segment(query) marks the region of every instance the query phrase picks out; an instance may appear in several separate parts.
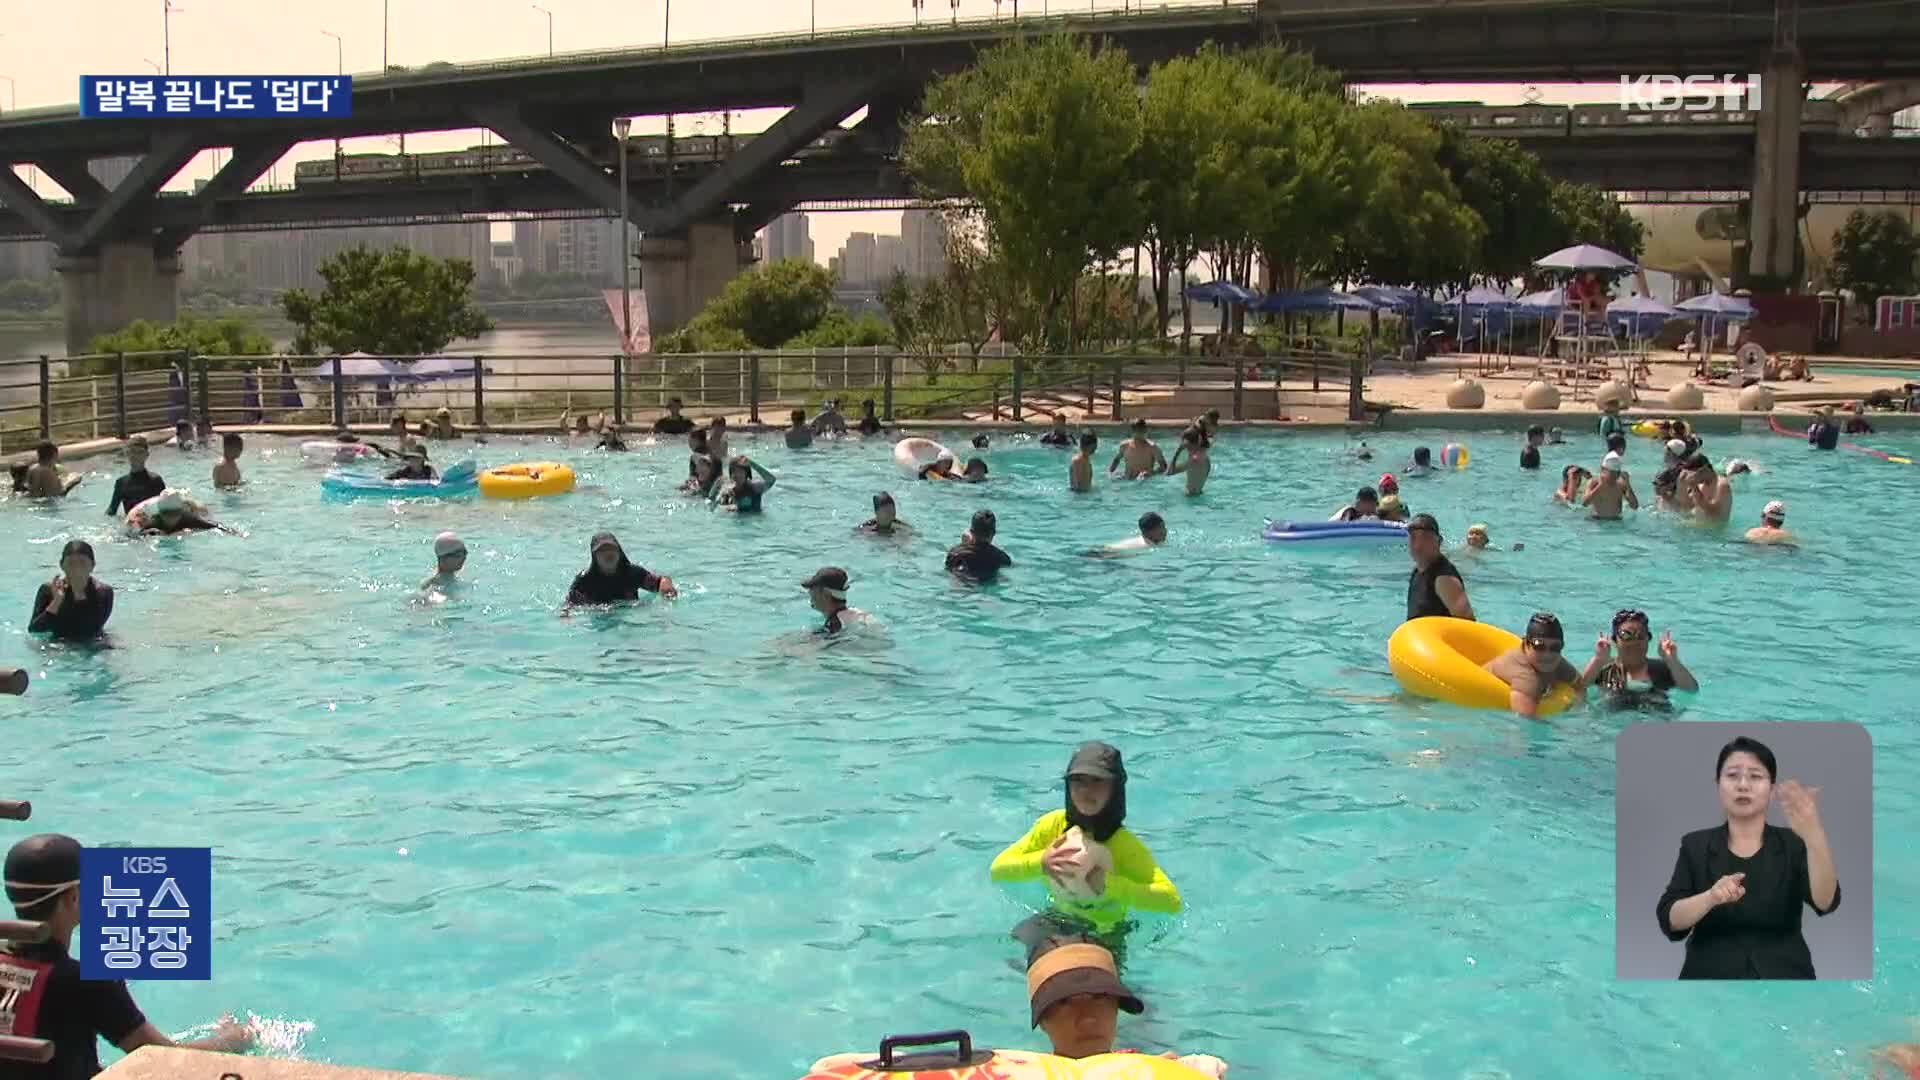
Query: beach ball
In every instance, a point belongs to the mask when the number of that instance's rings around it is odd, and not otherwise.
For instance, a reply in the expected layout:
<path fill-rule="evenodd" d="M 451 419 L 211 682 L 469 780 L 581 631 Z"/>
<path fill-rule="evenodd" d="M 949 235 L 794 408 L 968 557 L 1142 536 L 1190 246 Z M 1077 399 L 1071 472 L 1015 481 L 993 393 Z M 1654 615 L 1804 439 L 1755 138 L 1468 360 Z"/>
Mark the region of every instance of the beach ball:
<path fill-rule="evenodd" d="M 1449 443 L 1443 449 L 1441 455 L 1442 464 L 1446 467 L 1458 470 L 1467 468 L 1470 455 L 1467 447 L 1461 444 Z"/>

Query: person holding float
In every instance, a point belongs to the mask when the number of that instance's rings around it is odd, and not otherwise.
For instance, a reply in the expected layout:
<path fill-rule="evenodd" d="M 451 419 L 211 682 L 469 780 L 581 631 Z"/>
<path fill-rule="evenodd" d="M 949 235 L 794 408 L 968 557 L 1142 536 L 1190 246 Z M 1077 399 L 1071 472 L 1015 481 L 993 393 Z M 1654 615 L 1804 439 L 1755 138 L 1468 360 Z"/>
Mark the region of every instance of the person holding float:
<path fill-rule="evenodd" d="M 1839 907 L 1841 893 L 1834 861 L 1816 802 L 1819 788 L 1807 788 L 1792 779 L 1778 785 L 1776 755 L 1761 742 L 1744 736 L 1729 741 L 1719 752 L 1714 773 L 1725 823 L 1684 835 L 1672 877 L 1655 910 L 1661 930 L 1671 941 L 1687 943 L 1680 979 L 1815 979 L 1814 961 L 1801 929 L 1803 905 L 1824 917 Z M 1766 823 L 1769 802 L 1779 801 L 1789 824 L 1785 829 Z"/>
<path fill-rule="evenodd" d="M 113 611 L 114 593 L 113 587 L 92 577 L 96 555 L 86 541 L 72 540 L 65 545 L 60 560 L 61 573 L 39 587 L 34 600 L 28 628 L 30 633 L 46 633 L 56 639 L 70 641 L 91 641 L 101 636 Z"/>
<path fill-rule="evenodd" d="M 1008 846 L 991 864 L 990 879 L 1000 882 L 1046 880 L 1051 907 L 1016 926 L 1011 934 L 1031 951 L 1057 935 L 1087 934 L 1101 942 L 1121 962 L 1132 909 L 1176 915 L 1183 907 L 1180 894 L 1145 845 L 1125 826 L 1127 775 L 1120 750 L 1098 741 L 1083 744 L 1072 756 L 1064 778 L 1064 807 L 1041 816 L 1025 836 Z"/>

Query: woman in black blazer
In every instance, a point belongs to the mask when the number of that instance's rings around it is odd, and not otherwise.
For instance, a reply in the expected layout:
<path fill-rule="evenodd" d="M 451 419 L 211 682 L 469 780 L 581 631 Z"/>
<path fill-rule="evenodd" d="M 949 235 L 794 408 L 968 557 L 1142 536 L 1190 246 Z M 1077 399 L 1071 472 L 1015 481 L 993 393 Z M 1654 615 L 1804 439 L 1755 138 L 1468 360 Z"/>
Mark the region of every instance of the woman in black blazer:
<path fill-rule="evenodd" d="M 1716 769 L 1719 798 L 1727 820 L 1722 826 L 1685 834 L 1671 880 L 1656 908 L 1661 929 L 1671 941 L 1687 941 L 1680 979 L 1814 979 L 1811 954 L 1801 932 L 1802 904 L 1823 916 L 1836 909 L 1841 898 L 1835 868 L 1815 801 L 1818 791 L 1790 779 L 1776 788 L 1776 757 L 1764 744 L 1743 736 L 1730 741 L 1719 753 Z M 1779 801 L 1791 827 L 1784 829 L 1765 823 L 1770 798 Z"/>

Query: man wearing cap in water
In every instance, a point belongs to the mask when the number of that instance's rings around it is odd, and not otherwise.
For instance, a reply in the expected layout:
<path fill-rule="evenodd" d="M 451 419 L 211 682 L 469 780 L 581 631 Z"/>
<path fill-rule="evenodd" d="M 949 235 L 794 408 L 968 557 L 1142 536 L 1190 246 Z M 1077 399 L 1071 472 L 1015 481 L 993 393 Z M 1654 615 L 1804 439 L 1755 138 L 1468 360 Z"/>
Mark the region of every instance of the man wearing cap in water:
<path fill-rule="evenodd" d="M 871 617 L 868 613 L 849 606 L 847 602 L 850 582 L 846 571 L 838 567 L 822 567 L 801 584 L 807 590 L 812 608 L 826 617 L 822 632 L 830 634 L 844 630 L 849 623 L 865 621 Z"/>
<path fill-rule="evenodd" d="M 18 841 L 8 852 L 4 866 L 5 889 L 19 919 L 44 923 L 48 939 L 39 943 L 9 942 L 0 953 L 0 986 L 5 988 L 4 1005 L 0 1005 L 0 1034 L 51 1041 L 55 1054 L 47 1066 L 8 1065 L 4 1076 L 68 1078 L 92 1077 L 101 1070 L 96 1037 L 103 1037 L 128 1054 L 142 1046 L 183 1047 L 220 1052 L 242 1052 L 256 1041 L 253 1029 L 226 1016 L 208 1038 L 178 1044 L 145 1019 L 122 980 L 83 981 L 80 964 L 70 956 L 71 939 L 80 922 L 81 845 L 70 836 L 40 833 Z"/>
<path fill-rule="evenodd" d="M 422 582 L 420 588 L 422 592 L 441 591 L 459 586 L 458 573 L 463 568 L 467 555 L 467 549 L 462 539 L 454 532 L 446 531 L 437 535 L 433 542 L 433 550 L 436 560 L 436 572 Z"/>
<path fill-rule="evenodd" d="M 1797 538 L 1783 527 L 1787 509 L 1784 501 L 1774 500 L 1767 503 L 1763 509 L 1760 525 L 1749 529 L 1744 536 L 1747 543 L 1791 546 L 1797 544 Z"/>
<path fill-rule="evenodd" d="M 1726 478 L 1718 474 L 1704 454 L 1695 450 L 1678 464 L 1681 471 L 1677 481 L 1677 489 L 1682 501 L 1689 505 L 1697 518 L 1708 522 L 1725 523 L 1730 519 L 1733 497 L 1732 488 Z"/>
<path fill-rule="evenodd" d="M 1064 937 L 1041 942 L 1030 959 L 1027 974 L 1031 1025 L 1045 1031 L 1055 1056 L 1077 1060 L 1105 1054 L 1136 1052 L 1115 1049 L 1118 1013 L 1123 1010 L 1136 1016 L 1144 1012 L 1145 1003 L 1119 980 L 1113 956 L 1105 947 L 1081 937 Z M 1207 1076 L 1219 1078 L 1227 1072 L 1227 1063 L 1209 1055 L 1178 1056 L 1170 1051 L 1159 1056 L 1180 1062 Z"/>
<path fill-rule="evenodd" d="M 1604 520 L 1619 520 L 1622 503 L 1635 510 L 1639 508 L 1638 498 L 1632 487 L 1630 477 L 1623 469 L 1621 454 L 1610 452 L 1603 458 L 1600 473 L 1588 483 L 1580 498 L 1581 505 L 1589 507 L 1594 518 Z"/>
<path fill-rule="evenodd" d="M 1564 632 L 1557 617 L 1549 613 L 1537 613 L 1530 619 L 1520 645 L 1485 663 L 1482 668 L 1510 686 L 1510 706 L 1517 715 L 1537 720 L 1540 701 L 1561 683 L 1569 684 L 1577 694 L 1585 685 L 1584 676 L 1564 658 Z"/>
<path fill-rule="evenodd" d="M 856 532 L 882 536 L 888 536 L 912 532 L 910 525 L 897 517 L 897 507 L 893 496 L 888 492 L 883 491 L 873 496 L 872 501 L 874 516 L 856 528 Z"/>
<path fill-rule="evenodd" d="M 1407 620 L 1424 617 L 1452 617 L 1473 621 L 1475 616 L 1458 569 L 1441 552 L 1442 538 L 1438 522 L 1432 515 L 1423 513 L 1413 517 L 1407 526 L 1410 556 L 1414 565 L 1407 592 Z"/>
<path fill-rule="evenodd" d="M 405 452 L 403 467 L 387 475 L 387 480 L 421 480 L 430 481 L 436 479 L 436 472 L 427 462 L 427 455 L 424 446 L 416 445 Z"/>

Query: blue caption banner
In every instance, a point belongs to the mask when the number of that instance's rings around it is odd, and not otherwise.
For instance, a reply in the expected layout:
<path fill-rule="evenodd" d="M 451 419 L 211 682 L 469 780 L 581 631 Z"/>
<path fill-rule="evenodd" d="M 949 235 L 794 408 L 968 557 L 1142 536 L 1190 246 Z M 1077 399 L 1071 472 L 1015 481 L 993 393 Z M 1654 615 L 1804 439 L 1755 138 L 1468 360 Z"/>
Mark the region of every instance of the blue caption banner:
<path fill-rule="evenodd" d="M 83 117 L 344 117 L 351 116 L 352 76 L 139 76 L 89 75 L 81 77 L 80 101 Z"/>
<path fill-rule="evenodd" d="M 82 979 L 163 980 L 210 980 L 210 950 L 211 848 L 82 848 L 80 956 Z"/>

